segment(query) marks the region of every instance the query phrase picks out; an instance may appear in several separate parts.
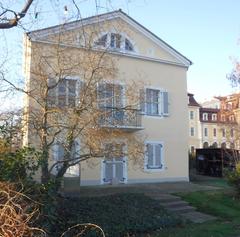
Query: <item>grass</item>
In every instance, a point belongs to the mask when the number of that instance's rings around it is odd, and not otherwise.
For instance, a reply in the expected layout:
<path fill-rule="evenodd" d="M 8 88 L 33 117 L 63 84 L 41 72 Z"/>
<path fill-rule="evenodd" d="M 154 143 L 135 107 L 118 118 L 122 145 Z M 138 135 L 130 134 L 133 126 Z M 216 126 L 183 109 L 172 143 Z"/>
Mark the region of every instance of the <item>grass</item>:
<path fill-rule="evenodd" d="M 106 233 L 106 236 L 111 237 L 133 236 L 136 237 L 204 237 L 235 237 L 240 236 L 240 199 L 235 199 L 232 190 L 224 179 L 214 178 L 197 181 L 196 183 L 206 185 L 221 187 L 221 189 L 214 191 L 183 193 L 177 194 L 192 205 L 196 207 L 199 211 L 217 216 L 217 220 L 199 224 L 188 223 L 180 221 L 163 210 L 159 202 L 151 199 L 140 194 L 117 194 L 104 197 L 98 197 L 70 199 L 64 200 L 61 204 L 61 209 L 59 213 L 61 217 L 61 225 L 63 229 L 77 223 L 90 222 L 96 223 L 102 227 Z M 93 235 L 83 235 L 86 236 L 95 236 Z M 127 232 L 131 235 L 126 235 Z"/>
<path fill-rule="evenodd" d="M 219 237 L 240 236 L 240 200 L 233 197 L 232 193 L 222 191 L 218 191 L 210 192 L 196 192 L 184 194 L 183 193 L 179 194 L 181 197 L 202 212 L 214 215 L 219 218 L 217 220 L 201 224 L 190 224 L 175 228 L 171 228 L 162 231 L 152 236 L 157 237 L 214 237 Z"/>

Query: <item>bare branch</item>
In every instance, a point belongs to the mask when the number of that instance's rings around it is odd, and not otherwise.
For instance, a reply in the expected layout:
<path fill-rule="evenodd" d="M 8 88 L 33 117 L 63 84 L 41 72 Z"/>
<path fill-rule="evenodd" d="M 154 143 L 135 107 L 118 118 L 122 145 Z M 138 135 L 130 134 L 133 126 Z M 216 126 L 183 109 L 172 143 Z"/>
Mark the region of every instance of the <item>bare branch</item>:
<path fill-rule="evenodd" d="M 9 9 L 5 9 L 0 15 L 0 17 L 9 12 L 13 13 L 14 17 L 10 19 L 6 19 L 5 21 L 7 22 L 0 23 L 0 29 L 9 29 L 14 27 L 17 26 L 20 20 L 25 17 L 25 16 L 33 1 L 34 0 L 28 0 L 25 5 L 21 11 L 22 12 L 16 13 L 16 12 Z"/>

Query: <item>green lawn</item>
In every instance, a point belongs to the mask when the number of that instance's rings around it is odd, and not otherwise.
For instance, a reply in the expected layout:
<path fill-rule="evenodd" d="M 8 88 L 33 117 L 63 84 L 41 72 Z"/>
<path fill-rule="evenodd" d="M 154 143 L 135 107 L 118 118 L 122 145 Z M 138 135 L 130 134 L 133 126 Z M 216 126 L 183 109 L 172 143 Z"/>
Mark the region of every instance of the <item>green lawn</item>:
<path fill-rule="evenodd" d="M 216 216 L 217 220 L 208 222 L 201 224 L 193 224 L 185 221 L 181 221 L 168 213 L 160 206 L 160 202 L 151 199 L 141 194 L 134 194 L 126 193 L 110 195 L 111 196 L 73 198 L 67 199 L 63 199 L 60 204 L 58 213 L 59 219 L 59 226 L 64 230 L 73 225 L 79 223 L 91 222 L 97 224 L 103 228 L 108 237 L 159 237 L 235 237 L 240 236 L 240 199 L 236 199 L 233 192 L 224 179 L 219 179 L 215 178 L 198 182 L 200 184 L 221 187 L 218 191 L 211 191 L 184 193 L 177 194 L 194 206 L 200 211 L 206 213 Z M 94 235 L 95 231 L 90 231 L 86 236 L 101 236 L 100 233 Z"/>
<path fill-rule="evenodd" d="M 183 194 L 179 194 L 182 198 L 190 203 L 198 209 L 198 210 L 218 217 L 218 220 L 205 223 L 201 224 L 188 224 L 181 227 L 173 228 L 168 229 L 151 236 L 156 237 L 229 237 L 240 236 L 240 200 L 233 198 L 232 194 L 228 192 L 226 193 L 223 191 L 213 192 L 198 192 Z"/>

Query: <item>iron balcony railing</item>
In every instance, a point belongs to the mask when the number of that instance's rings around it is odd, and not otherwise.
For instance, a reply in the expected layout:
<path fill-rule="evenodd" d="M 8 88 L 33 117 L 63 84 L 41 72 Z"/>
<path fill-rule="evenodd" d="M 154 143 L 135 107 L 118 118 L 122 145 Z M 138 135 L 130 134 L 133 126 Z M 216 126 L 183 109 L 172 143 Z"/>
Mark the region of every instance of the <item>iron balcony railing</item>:
<path fill-rule="evenodd" d="M 142 117 L 141 110 L 129 108 L 106 107 L 105 107 L 101 109 L 100 123 L 102 127 L 116 128 L 120 128 L 130 130 L 138 130 L 143 129 L 142 124 Z"/>

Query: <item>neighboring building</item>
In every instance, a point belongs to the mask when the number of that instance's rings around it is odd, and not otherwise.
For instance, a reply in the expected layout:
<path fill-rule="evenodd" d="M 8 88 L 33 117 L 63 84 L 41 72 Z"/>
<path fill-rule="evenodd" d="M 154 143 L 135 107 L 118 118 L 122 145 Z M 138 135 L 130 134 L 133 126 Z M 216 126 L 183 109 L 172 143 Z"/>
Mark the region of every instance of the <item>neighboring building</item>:
<path fill-rule="evenodd" d="M 201 104 L 202 107 L 207 108 L 211 108 L 220 109 L 220 102 L 217 98 L 213 98 L 213 99 L 206 101 L 202 103 Z"/>
<path fill-rule="evenodd" d="M 217 97 L 212 100 L 208 102 L 204 102 L 201 106 L 197 106 L 193 107 L 189 102 L 189 112 L 190 114 L 194 107 L 197 113 L 198 111 L 198 118 L 194 122 L 194 129 L 200 132 L 194 137 L 190 135 L 192 135 L 190 132 L 189 141 L 189 151 L 193 153 L 195 149 L 192 148 L 206 148 L 210 147 L 217 148 L 233 148 L 239 147 L 238 140 L 239 140 L 238 133 L 238 128 L 239 126 L 237 122 L 238 112 L 237 105 L 236 101 L 239 100 L 228 95 L 228 97 Z M 189 126 L 190 131 L 193 127 L 193 123 L 190 115 Z M 194 104 L 197 104 L 194 99 L 193 94 L 189 94 L 189 100 L 194 101 Z"/>
<path fill-rule="evenodd" d="M 196 148 L 199 148 L 201 145 L 201 141 L 200 143 L 201 137 L 201 135 L 199 113 L 200 106 L 196 101 L 193 94 L 188 93 L 188 97 L 189 99 L 188 103 L 189 121 L 189 149 L 190 153 L 194 153 Z"/>
<path fill-rule="evenodd" d="M 28 89 L 39 91 L 39 76 L 31 72 L 38 62 L 35 58 L 39 52 L 52 52 L 56 46 L 66 49 L 71 55 L 72 60 L 81 56 L 84 52 L 84 45 L 79 44 L 83 26 L 86 33 L 92 27 L 101 31 L 96 35 L 90 35 L 93 43 L 92 49 L 93 53 L 104 50 L 107 46 L 109 55 L 117 61 L 116 85 L 121 92 L 125 84 L 119 86 L 124 78 L 126 83 L 134 79 L 136 83 L 144 81 L 144 87 L 141 94 L 144 99 L 141 114 L 134 115 L 143 117 L 138 122 L 129 124 L 124 120 L 126 113 L 122 111 L 118 112 L 117 116 L 122 122 L 121 126 L 111 126 L 111 121 L 104 125 L 110 129 L 120 129 L 126 136 L 142 136 L 145 140 L 145 155 L 139 155 L 140 164 L 135 164 L 128 155 L 116 158 L 112 157 L 96 159 L 91 166 L 87 161 L 81 162 L 80 171 L 81 185 L 96 185 L 113 183 L 140 183 L 174 181 L 188 181 L 188 142 L 187 93 L 186 73 L 192 62 L 126 14 L 120 10 L 72 22 L 67 23 L 62 26 L 56 26 L 28 33 L 25 37 L 25 75 Z M 49 103 L 56 103 L 60 106 L 67 106 L 71 107 L 78 103 L 77 98 L 77 84 L 81 78 L 81 72 L 74 72 L 70 79 L 66 78 L 66 84 L 61 85 L 58 89 L 58 94 L 49 96 Z M 37 145 L 36 135 L 28 125 L 23 143 Z M 39 106 L 28 96 L 25 100 L 25 111 L 31 116 L 33 106 Z M 53 143 L 52 158 L 53 162 L 59 159 L 58 155 L 63 153 L 62 148 L 55 142 L 55 147 Z M 103 97 L 113 93 L 107 81 L 103 88 L 104 92 Z M 79 137 L 78 149 L 80 153 L 84 142 L 84 137 Z M 49 70 L 57 64 L 52 58 L 52 65 L 47 65 L 45 70 Z M 130 149 L 131 144 L 123 142 L 124 149 Z M 125 102 L 127 95 L 121 93 L 120 100 Z M 72 170 L 71 175 L 79 175 L 78 169 Z M 117 106 L 114 101 L 111 107 Z M 61 141 L 61 132 L 58 137 Z M 110 106 L 104 107 L 109 110 Z M 40 47 L 40 51 L 36 49 Z"/>

